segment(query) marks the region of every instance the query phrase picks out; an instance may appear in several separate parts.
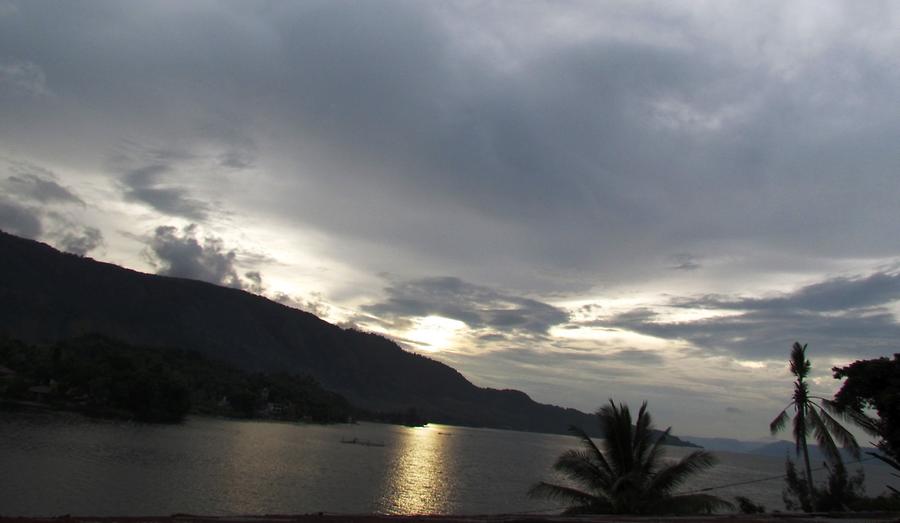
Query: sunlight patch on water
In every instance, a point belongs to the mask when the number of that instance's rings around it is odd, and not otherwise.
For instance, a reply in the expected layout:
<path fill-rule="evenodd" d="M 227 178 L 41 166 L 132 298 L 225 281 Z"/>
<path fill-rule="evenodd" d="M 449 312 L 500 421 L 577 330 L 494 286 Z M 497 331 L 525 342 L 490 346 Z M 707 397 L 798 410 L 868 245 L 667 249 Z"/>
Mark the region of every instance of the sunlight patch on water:
<path fill-rule="evenodd" d="M 401 441 L 401 446 L 392 464 L 390 476 L 387 481 L 383 498 L 386 512 L 397 514 L 448 513 L 449 489 L 447 477 L 448 460 L 453 459 L 448 454 L 438 431 L 432 427 L 409 428 Z"/>

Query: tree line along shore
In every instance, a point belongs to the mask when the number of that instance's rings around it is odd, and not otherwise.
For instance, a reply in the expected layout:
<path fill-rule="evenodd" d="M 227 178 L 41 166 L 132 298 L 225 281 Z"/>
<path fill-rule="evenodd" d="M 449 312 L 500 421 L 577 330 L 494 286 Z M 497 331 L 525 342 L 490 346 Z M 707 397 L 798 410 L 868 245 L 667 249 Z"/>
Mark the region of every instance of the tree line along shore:
<path fill-rule="evenodd" d="M 190 350 L 138 347 L 101 335 L 88 335 L 68 339 L 49 345 L 35 345 L 0 337 L 0 400 L 11 404 L 40 405 L 51 408 L 79 411 L 91 416 L 116 418 L 155 423 L 178 423 L 188 414 L 219 416 L 244 419 L 274 419 L 320 423 L 342 423 L 359 420 L 412 424 L 424 423 L 415 411 L 395 412 L 373 412 L 356 407 L 340 394 L 324 389 L 312 376 L 287 373 L 248 372 Z"/>

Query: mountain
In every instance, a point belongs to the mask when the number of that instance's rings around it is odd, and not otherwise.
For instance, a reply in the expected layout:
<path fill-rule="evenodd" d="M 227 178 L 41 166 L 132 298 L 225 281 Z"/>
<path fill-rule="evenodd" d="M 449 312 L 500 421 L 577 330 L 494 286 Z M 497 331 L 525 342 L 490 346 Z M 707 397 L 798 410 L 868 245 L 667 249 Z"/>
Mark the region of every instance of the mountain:
<path fill-rule="evenodd" d="M 720 451 L 740 453 L 748 453 L 756 449 L 765 444 L 764 442 L 743 441 L 729 438 L 708 437 L 686 436 L 691 442 L 711 451 Z"/>
<path fill-rule="evenodd" d="M 719 451 L 741 453 L 763 456 L 782 458 L 788 456 L 796 460 L 795 443 L 791 441 L 781 440 L 767 442 L 763 441 L 746 441 L 727 438 L 683 436 L 692 443 L 711 451 Z M 818 445 L 809 442 L 808 446 L 811 460 L 818 462 L 823 461 L 825 457 Z M 849 463 L 855 461 L 849 451 L 841 449 L 845 461 Z M 861 447 L 864 458 L 866 452 L 873 452 L 877 449 L 870 447 Z"/>
<path fill-rule="evenodd" d="M 775 457 L 784 457 L 788 456 L 795 460 L 798 459 L 795 451 L 796 447 L 795 443 L 790 441 L 781 440 L 770 443 L 748 450 L 747 453 L 757 455 Z M 808 446 L 811 462 L 821 462 L 826 459 L 818 445 L 809 443 Z M 845 462 L 854 462 L 855 460 L 849 451 L 841 449 L 842 456 Z M 861 447 L 862 458 L 867 458 L 866 452 L 874 452 L 878 449 L 871 447 Z"/>
<path fill-rule="evenodd" d="M 138 346 L 169 347 L 193 350 L 248 371 L 272 372 L 279 371 L 311 375 L 327 388 L 341 394 L 357 406 L 374 411 L 406 411 L 413 407 L 430 422 L 556 433 L 564 433 L 569 425 L 577 425 L 597 434 L 596 417 L 578 410 L 537 403 L 521 391 L 478 388 L 450 366 L 404 350 L 383 336 L 341 328 L 307 313 L 246 292 L 198 281 L 142 273 L 87 258 L 60 252 L 47 245 L 0 232 L 0 335 L 33 343 L 50 343 L 85 334 L 98 333 Z M 672 437 L 671 444 L 685 444 Z"/>

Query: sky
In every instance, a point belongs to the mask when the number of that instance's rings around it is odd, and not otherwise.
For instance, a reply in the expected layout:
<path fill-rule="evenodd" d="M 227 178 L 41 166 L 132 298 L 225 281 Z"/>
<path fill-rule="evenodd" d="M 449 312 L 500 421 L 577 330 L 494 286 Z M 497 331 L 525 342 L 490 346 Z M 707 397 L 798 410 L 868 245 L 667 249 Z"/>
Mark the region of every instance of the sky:
<path fill-rule="evenodd" d="M 793 342 L 809 343 L 814 392 L 830 397 L 841 384 L 831 377 L 832 366 L 892 354 L 900 338 L 900 9 L 896 2 L 780 1 L 607 2 L 377 1 L 0 2 L 0 230 L 43 241 L 66 251 L 140 270 L 237 287 L 309 311 L 339 325 L 385 334 L 404 346 L 455 367 L 478 386 L 521 389 L 538 401 L 593 411 L 610 398 L 636 405 L 645 400 L 660 426 L 672 425 L 675 434 L 760 439 L 791 396 L 787 357 Z"/>

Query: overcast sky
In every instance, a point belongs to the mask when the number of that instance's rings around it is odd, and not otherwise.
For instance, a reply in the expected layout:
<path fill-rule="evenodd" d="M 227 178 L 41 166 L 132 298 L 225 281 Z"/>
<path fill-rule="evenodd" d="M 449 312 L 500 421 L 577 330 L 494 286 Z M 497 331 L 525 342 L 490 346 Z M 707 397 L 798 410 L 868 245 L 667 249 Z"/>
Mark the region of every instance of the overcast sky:
<path fill-rule="evenodd" d="M 793 341 L 808 343 L 818 392 L 829 395 L 840 385 L 829 375 L 831 366 L 893 353 L 900 339 L 900 7 L 896 2 L 498 2 L 344 1 L 0 2 L 0 228 L 72 252 L 142 270 L 239 287 L 312 312 L 338 324 L 386 333 L 407 348 L 451 364 L 480 386 L 519 388 L 537 400 L 592 410 L 611 397 L 634 404 L 646 399 L 659 422 L 679 434 L 766 437 L 768 423 L 788 401 L 792 387 L 785 363 Z"/>

